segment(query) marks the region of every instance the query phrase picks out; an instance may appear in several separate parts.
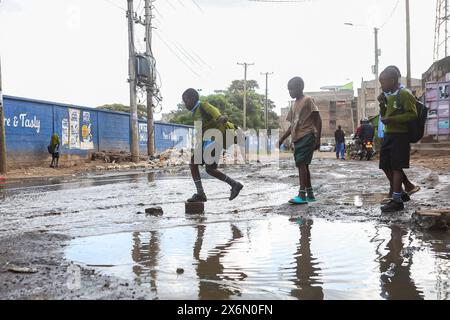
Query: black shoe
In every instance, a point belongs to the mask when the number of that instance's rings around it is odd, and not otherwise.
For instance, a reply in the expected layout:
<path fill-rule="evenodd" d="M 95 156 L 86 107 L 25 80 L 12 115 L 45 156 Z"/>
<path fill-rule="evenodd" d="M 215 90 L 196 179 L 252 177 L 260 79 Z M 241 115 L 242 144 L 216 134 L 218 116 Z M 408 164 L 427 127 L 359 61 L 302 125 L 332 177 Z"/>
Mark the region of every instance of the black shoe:
<path fill-rule="evenodd" d="M 386 204 L 381 207 L 381 211 L 384 213 L 394 212 L 403 210 L 404 208 L 404 203 L 402 202 L 397 202 L 393 200 L 391 200 Z"/>
<path fill-rule="evenodd" d="M 231 192 L 231 194 L 229 199 L 230 201 L 236 198 L 239 194 L 243 187 L 244 186 L 240 183 L 238 182 L 232 187 Z"/>
<path fill-rule="evenodd" d="M 205 194 L 194 194 L 192 197 L 187 200 L 187 202 L 207 202 L 207 199 Z"/>
<path fill-rule="evenodd" d="M 407 202 L 411 200 L 410 196 L 405 192 L 403 193 L 401 198 L 403 202 Z"/>

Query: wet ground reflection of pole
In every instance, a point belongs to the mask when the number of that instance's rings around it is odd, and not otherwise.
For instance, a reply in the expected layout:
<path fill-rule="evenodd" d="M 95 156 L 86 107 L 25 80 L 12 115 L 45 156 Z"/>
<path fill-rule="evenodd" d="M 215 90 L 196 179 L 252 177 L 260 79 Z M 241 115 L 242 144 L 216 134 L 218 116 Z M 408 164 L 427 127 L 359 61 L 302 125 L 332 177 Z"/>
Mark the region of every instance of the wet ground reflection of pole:
<path fill-rule="evenodd" d="M 320 286 L 321 282 L 317 281 L 321 269 L 317 267 L 318 263 L 314 261 L 317 260 L 312 256 L 311 247 L 311 231 L 313 223 L 313 220 L 299 218 L 297 222 L 299 224 L 300 234 L 300 238 L 295 256 L 296 262 L 296 278 L 294 282 L 297 287 L 291 291 L 291 295 L 299 299 L 306 300 L 323 300 L 324 296 L 322 287 Z"/>
<path fill-rule="evenodd" d="M 146 283 L 150 282 L 150 287 L 152 291 L 157 292 L 157 272 L 156 268 L 158 265 L 158 258 L 160 250 L 159 235 L 157 231 L 150 231 L 150 237 L 147 242 L 143 242 L 141 233 L 137 232 L 133 233 L 133 240 L 132 257 L 134 262 L 137 262 L 133 267 L 133 271 L 136 276 L 136 282 L 139 284 Z M 145 278 L 149 276 L 148 280 Z"/>
<path fill-rule="evenodd" d="M 231 225 L 232 237 L 226 244 L 216 246 L 213 250 L 211 250 L 206 259 L 201 259 L 200 254 L 206 229 L 206 225 L 198 225 L 195 227 L 197 230 L 197 236 L 193 251 L 193 255 L 198 264 L 196 269 L 199 280 L 199 299 L 208 299 L 221 300 L 228 299 L 233 295 L 240 295 L 240 291 L 237 289 L 232 289 L 225 284 L 223 280 L 236 280 L 236 278 L 231 279 L 224 273 L 225 268 L 221 262 L 221 258 L 223 258 L 227 252 L 237 240 L 244 236 L 237 226 Z M 237 274 L 237 279 L 240 281 L 244 280 L 247 276 L 245 273 L 241 272 Z"/>

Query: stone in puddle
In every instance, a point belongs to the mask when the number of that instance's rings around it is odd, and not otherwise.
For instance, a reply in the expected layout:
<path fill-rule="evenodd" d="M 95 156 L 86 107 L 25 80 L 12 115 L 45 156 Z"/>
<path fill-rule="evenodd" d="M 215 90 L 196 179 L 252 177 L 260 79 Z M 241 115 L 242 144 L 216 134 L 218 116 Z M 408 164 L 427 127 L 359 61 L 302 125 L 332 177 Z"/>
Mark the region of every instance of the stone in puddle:
<path fill-rule="evenodd" d="M 162 216 L 163 214 L 163 209 L 161 207 L 157 206 L 155 207 L 153 207 L 145 209 L 145 213 L 149 215 L 158 216 Z"/>
<path fill-rule="evenodd" d="M 185 202 L 185 213 L 188 214 L 200 214 L 204 213 L 204 203 L 202 202 Z"/>
<path fill-rule="evenodd" d="M 184 269 L 182 268 L 177 268 L 176 272 L 178 273 L 176 274 L 183 274 L 184 273 Z"/>

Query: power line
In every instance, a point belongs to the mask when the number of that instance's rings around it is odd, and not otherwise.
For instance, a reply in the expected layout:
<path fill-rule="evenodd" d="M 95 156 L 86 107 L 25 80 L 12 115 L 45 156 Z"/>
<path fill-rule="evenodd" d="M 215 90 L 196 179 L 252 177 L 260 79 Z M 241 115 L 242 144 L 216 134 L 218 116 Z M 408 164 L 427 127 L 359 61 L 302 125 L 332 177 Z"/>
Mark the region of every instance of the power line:
<path fill-rule="evenodd" d="M 201 78 L 200 74 L 199 74 L 188 65 L 176 52 L 162 37 L 159 33 L 160 32 L 155 31 L 155 33 L 158 37 L 163 43 L 183 64 L 184 65 L 194 74 L 198 77 Z"/>
<path fill-rule="evenodd" d="M 118 5 L 112 1 L 110 0 L 103 0 L 106 2 L 116 7 L 117 8 L 121 9 L 122 11 L 127 12 L 127 10 L 119 5 Z"/>
<path fill-rule="evenodd" d="M 397 1 L 391 13 L 379 29 L 382 29 L 390 20 L 394 14 L 399 4 L 400 0 L 397 0 Z"/>
<path fill-rule="evenodd" d="M 204 11 L 200 5 L 194 0 L 191 0 L 198 9 L 203 13 L 204 13 Z"/>
<path fill-rule="evenodd" d="M 296 3 L 311 2 L 315 0 L 249 0 L 247 1 L 256 2 L 262 2 L 279 3 Z"/>

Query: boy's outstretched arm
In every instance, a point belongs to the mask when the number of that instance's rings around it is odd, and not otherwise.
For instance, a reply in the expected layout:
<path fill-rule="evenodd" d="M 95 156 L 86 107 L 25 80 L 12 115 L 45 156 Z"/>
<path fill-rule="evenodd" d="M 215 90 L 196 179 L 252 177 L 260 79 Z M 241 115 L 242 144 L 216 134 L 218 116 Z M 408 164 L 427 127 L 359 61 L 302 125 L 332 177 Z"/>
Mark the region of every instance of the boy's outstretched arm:
<path fill-rule="evenodd" d="M 317 131 L 316 142 L 315 150 L 316 150 L 320 149 L 320 145 L 322 128 L 322 120 L 319 112 L 313 112 L 313 122 L 315 127 Z"/>
<path fill-rule="evenodd" d="M 289 137 L 290 133 L 291 135 L 291 128 L 289 128 L 286 132 L 280 139 L 278 145 L 278 147 L 282 147 L 281 146 L 286 138 Z"/>

